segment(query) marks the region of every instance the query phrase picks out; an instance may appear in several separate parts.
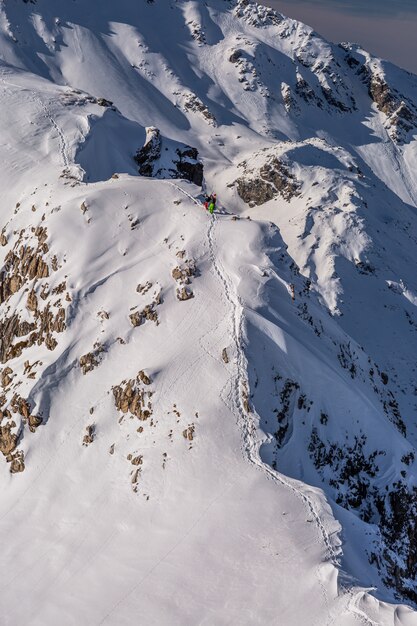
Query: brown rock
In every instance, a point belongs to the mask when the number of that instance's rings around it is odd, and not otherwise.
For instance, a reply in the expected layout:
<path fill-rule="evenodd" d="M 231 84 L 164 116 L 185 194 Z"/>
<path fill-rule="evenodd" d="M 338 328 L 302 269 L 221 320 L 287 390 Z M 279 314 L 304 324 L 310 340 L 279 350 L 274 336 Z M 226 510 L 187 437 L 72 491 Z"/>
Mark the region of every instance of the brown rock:
<path fill-rule="evenodd" d="M 83 438 L 83 445 L 86 446 L 90 445 L 94 440 L 95 438 L 95 426 L 96 425 L 92 424 L 86 427 L 86 433 Z"/>
<path fill-rule="evenodd" d="M 33 312 L 37 311 L 38 307 L 38 300 L 35 292 L 33 289 L 29 292 L 28 296 L 26 306 L 28 310 Z"/>
<path fill-rule="evenodd" d="M 181 289 L 177 289 L 176 293 L 177 295 L 177 299 L 181 301 L 185 301 L 190 299 L 194 297 L 194 295 L 192 291 L 191 290 L 187 290 L 186 287 L 182 287 Z"/>
<path fill-rule="evenodd" d="M 194 438 L 195 428 L 194 424 L 190 424 L 183 432 L 183 437 L 189 441 L 193 441 Z"/>
<path fill-rule="evenodd" d="M 24 455 L 23 451 L 19 451 L 14 455 L 13 456 L 11 461 L 10 472 L 13 474 L 22 472 L 25 470 Z"/>
<path fill-rule="evenodd" d="M 147 376 L 143 370 L 140 370 L 138 374 L 138 379 L 146 385 L 150 385 L 152 383 L 151 379 Z"/>
<path fill-rule="evenodd" d="M 13 422 L 12 422 L 0 427 L 0 452 L 5 456 L 7 456 L 13 452 L 17 446 L 18 438 L 16 434 L 11 432 Z"/>
<path fill-rule="evenodd" d="M 12 381 L 12 377 L 13 371 L 10 367 L 7 367 L 2 370 L 1 375 L 1 384 L 3 388 L 5 388 L 9 386 Z"/>

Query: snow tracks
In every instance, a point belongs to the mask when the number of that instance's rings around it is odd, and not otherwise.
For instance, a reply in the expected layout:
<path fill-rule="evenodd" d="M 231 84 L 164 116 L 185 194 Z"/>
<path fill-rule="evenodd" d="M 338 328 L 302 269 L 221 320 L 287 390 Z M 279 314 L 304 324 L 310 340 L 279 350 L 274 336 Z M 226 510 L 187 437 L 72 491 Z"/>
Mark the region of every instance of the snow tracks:
<path fill-rule="evenodd" d="M 335 568 L 339 567 L 337 547 L 335 548 L 325 522 L 318 511 L 316 503 L 297 481 L 286 478 L 261 460 L 259 452 L 260 445 L 256 437 L 257 423 L 257 416 L 249 405 L 249 400 L 250 393 L 247 372 L 247 362 L 244 347 L 245 327 L 244 314 L 244 304 L 238 292 L 238 288 L 232 281 L 221 260 L 221 254 L 217 246 L 216 231 L 223 220 L 231 219 L 227 216 L 223 217 L 215 214 L 209 223 L 207 234 L 211 260 L 214 271 L 222 285 L 224 294 L 230 308 L 230 332 L 235 354 L 235 369 L 230 381 L 232 405 L 230 409 L 235 416 L 242 434 L 244 452 L 250 463 L 269 478 L 279 483 L 301 500 L 306 510 L 307 515 L 314 520 L 318 535 L 318 541 L 324 545 L 327 563 L 331 563 Z M 344 612 L 350 613 L 356 622 L 369 626 L 376 626 L 357 606 L 363 595 L 363 591 L 359 590 L 355 593 L 355 589 L 342 589 L 344 594 L 343 607 Z M 319 626 L 331 626 L 337 624 L 340 617 L 340 605 L 337 612 L 334 601 L 330 601 L 322 570 L 323 564 L 319 564 L 316 570 L 316 578 L 328 611 L 328 617 L 326 623 Z M 333 611 L 330 610 L 333 603 Z"/>

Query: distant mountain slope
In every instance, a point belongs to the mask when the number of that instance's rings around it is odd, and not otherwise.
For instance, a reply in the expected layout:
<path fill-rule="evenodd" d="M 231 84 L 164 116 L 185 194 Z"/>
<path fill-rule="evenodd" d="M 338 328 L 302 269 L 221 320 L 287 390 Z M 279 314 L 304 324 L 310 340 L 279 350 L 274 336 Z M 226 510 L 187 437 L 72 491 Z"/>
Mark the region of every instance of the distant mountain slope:
<path fill-rule="evenodd" d="M 416 625 L 417 517 L 416 447 L 417 211 L 417 78 L 349 44 L 331 45 L 308 27 L 249 0 L 62 1 L 4 0 L 0 5 L 0 187 L 1 191 L 0 374 L 1 527 L 4 580 L 0 603 L 4 624 L 180 624 L 393 625 Z M 216 191 L 220 200 L 214 219 L 203 211 L 203 191 Z"/>

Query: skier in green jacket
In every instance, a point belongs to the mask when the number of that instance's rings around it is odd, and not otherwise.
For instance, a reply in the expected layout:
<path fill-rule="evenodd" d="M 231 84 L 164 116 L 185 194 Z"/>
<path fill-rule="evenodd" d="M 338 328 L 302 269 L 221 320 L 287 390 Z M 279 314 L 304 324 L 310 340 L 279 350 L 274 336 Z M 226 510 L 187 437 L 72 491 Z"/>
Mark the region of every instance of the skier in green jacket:
<path fill-rule="evenodd" d="M 213 214 L 215 209 L 217 198 L 216 194 L 214 193 L 209 196 L 206 196 L 206 201 L 204 205 L 206 209 L 211 213 L 209 214 Z"/>

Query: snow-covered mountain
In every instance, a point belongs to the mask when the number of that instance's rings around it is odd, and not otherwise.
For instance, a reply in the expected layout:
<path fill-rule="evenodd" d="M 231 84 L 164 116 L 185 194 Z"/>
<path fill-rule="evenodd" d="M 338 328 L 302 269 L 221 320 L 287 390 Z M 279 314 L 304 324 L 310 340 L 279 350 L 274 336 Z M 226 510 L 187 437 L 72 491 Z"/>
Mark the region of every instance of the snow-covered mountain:
<path fill-rule="evenodd" d="M 0 449 L 1 625 L 100 624 L 192 625 L 267 624 L 322 626 L 417 625 L 417 365 L 417 182 L 417 78 L 351 44 L 331 45 L 308 27 L 249 0 L 70 0 L 1 0 L 0 5 L 1 274 L 0 293 Z M 203 191 L 218 192 L 219 203 L 213 218 L 202 208 Z"/>

